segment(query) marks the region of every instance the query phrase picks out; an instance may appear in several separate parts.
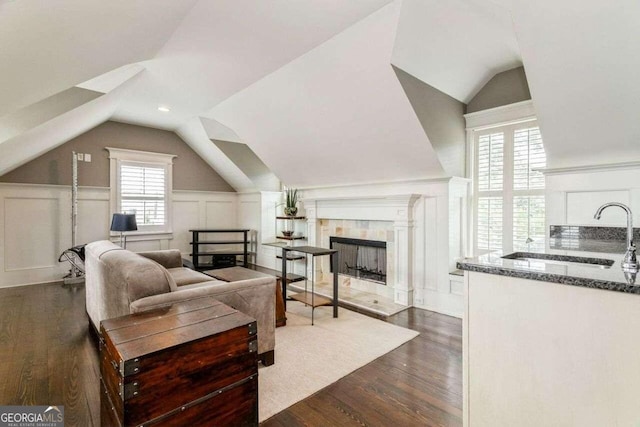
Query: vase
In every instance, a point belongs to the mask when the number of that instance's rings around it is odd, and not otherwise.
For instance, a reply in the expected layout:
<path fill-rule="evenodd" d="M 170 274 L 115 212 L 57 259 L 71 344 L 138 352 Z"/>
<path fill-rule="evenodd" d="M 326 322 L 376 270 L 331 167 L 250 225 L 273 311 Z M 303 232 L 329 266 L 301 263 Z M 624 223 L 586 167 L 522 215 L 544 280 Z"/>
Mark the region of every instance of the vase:
<path fill-rule="evenodd" d="M 284 210 L 285 215 L 288 216 L 294 216 L 297 214 L 298 210 L 298 208 L 296 207 L 285 207 Z"/>

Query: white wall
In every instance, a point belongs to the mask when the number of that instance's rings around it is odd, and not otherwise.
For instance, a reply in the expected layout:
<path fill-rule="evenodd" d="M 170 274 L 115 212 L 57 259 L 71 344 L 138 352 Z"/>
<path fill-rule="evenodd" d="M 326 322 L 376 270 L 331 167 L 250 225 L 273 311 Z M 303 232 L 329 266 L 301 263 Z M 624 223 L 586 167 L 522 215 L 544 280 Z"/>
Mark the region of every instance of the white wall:
<path fill-rule="evenodd" d="M 610 208 L 604 211 L 599 221 L 593 218 L 596 209 L 604 203 L 613 201 L 623 203 L 629 206 L 633 213 L 633 223 L 640 226 L 640 164 L 622 164 L 615 166 L 603 166 L 596 168 L 563 169 L 549 170 L 546 174 L 546 226 L 567 224 L 575 225 L 616 226 L 626 226 L 626 216 L 623 210 L 616 208 Z"/>
<path fill-rule="evenodd" d="M 248 228 L 255 231 L 252 237 L 252 241 L 251 250 L 256 253 L 254 260 L 256 264 L 273 269 L 277 268 L 275 248 L 261 244 L 275 241 L 275 225 L 276 205 L 281 202 L 282 192 L 257 192 L 255 193 L 238 194 L 238 226 L 244 228 Z"/>
<path fill-rule="evenodd" d="M 58 263 L 58 256 L 71 246 L 71 192 L 69 186 L 14 184 L 0 184 L 0 287 L 47 282 L 59 280 L 69 271 L 68 263 Z M 200 227 L 220 228 L 237 226 L 238 196 L 234 193 L 201 192 L 195 191 L 173 191 L 173 233 L 147 236 L 140 235 L 128 237 L 127 248 L 135 251 L 179 248 L 185 258 L 189 258 L 191 237 L 188 229 Z M 79 191 L 77 244 L 109 238 L 110 217 L 109 212 L 109 188 L 81 187 Z M 118 237 L 113 237 L 114 241 L 118 242 Z"/>
<path fill-rule="evenodd" d="M 450 280 L 449 273 L 455 269 L 455 260 L 463 255 L 465 231 L 465 222 L 467 194 L 467 180 L 456 178 L 431 180 L 419 180 L 395 183 L 372 184 L 308 189 L 303 191 L 303 199 L 375 198 L 403 195 L 416 195 L 417 199 L 413 205 L 412 220 L 409 226 L 412 230 L 410 255 L 411 259 L 410 290 L 414 306 L 462 318 L 463 310 L 462 287 L 458 282 Z"/>
<path fill-rule="evenodd" d="M 411 286 L 414 306 L 456 316 L 462 316 L 462 295 L 455 282 L 450 281 L 449 272 L 455 268 L 455 259 L 462 255 L 461 236 L 465 236 L 463 219 L 466 196 L 466 181 L 459 179 L 424 180 L 399 183 L 362 185 L 305 190 L 304 197 L 334 197 L 338 198 L 377 197 L 417 194 L 412 214 L 412 245 L 409 252 L 412 262 Z M 60 253 L 71 246 L 71 194 L 68 186 L 13 184 L 0 184 L 0 287 L 4 287 L 61 280 L 68 270 L 68 264 L 56 262 Z M 176 248 L 181 250 L 184 258 L 189 258 L 191 236 L 188 230 L 192 228 L 246 227 L 254 230 L 252 250 L 257 251 L 257 263 L 266 267 L 280 269 L 280 262 L 276 259 L 277 249 L 260 244 L 275 240 L 275 210 L 281 196 L 280 192 L 240 193 L 226 193 L 187 191 L 173 191 L 173 233 L 147 236 L 131 235 L 127 240 L 127 248 L 134 251 Z M 83 188 L 79 189 L 78 244 L 109 238 L 109 188 Z"/>

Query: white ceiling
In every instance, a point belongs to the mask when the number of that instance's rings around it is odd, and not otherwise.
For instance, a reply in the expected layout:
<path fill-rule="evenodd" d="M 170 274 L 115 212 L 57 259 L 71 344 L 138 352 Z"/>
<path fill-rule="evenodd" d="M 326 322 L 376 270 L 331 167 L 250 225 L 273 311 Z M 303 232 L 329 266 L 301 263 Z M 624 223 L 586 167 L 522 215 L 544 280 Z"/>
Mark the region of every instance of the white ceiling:
<path fill-rule="evenodd" d="M 124 100 L 114 118 L 158 127 L 177 128 L 188 119 L 201 113 L 298 57 L 378 9 L 392 0 L 307 0 L 303 1 L 275 0 L 250 1 L 244 0 L 224 0 L 208 1 L 202 0 L 197 3 L 154 59 L 144 63 L 146 74 Z M 172 111 L 168 113 L 157 112 L 159 104 L 169 105 Z"/>
<path fill-rule="evenodd" d="M 152 58 L 167 41 L 196 0 L 108 0 L 57 0 L 53 1 L 33 0 L 0 2 L 0 98 L 0 116 L 43 99 L 92 78 L 126 64 Z"/>
<path fill-rule="evenodd" d="M 234 129 L 243 140 L 250 141 L 251 149 L 289 185 L 301 187 L 338 184 L 346 182 L 370 182 L 442 175 L 442 168 L 389 63 L 395 35 L 399 4 L 390 4 L 332 39 L 225 101 L 211 111 L 210 116 Z"/>
<path fill-rule="evenodd" d="M 467 101 L 495 74 L 523 62 L 552 166 L 640 159 L 640 87 L 638 83 L 640 3 L 635 0 L 604 2 L 593 0 L 395 0 L 252 0 L 140 0 L 136 1 L 58 0 L 54 4 L 40 0 L 0 1 L 0 118 L 6 119 L 19 110 L 76 86 L 106 94 L 58 117 L 74 117 L 73 132 L 56 132 L 56 117 L 11 139 L 22 142 L 25 156 L 59 144 L 75 132 L 109 119 L 175 130 L 237 189 L 250 191 L 252 183 L 208 138 L 224 136 L 248 144 L 286 184 L 313 185 L 413 178 L 443 174 L 432 148 L 392 71 L 390 63 L 458 100 Z M 14 151 L 3 163 L 10 168 L 23 161 Z M 362 156 L 374 167 L 372 172 L 354 160 Z M 311 158 L 329 161 L 330 167 L 321 169 Z M 169 114 L 157 111 L 158 104 L 171 107 Z M 8 152 L 5 143 L 0 143 L 0 154 Z M 202 116 L 216 119 L 218 123 L 207 122 Z M 108 108 L 94 108 L 103 101 Z"/>
<path fill-rule="evenodd" d="M 514 21 L 529 84 L 541 128 L 550 167 L 597 164 L 640 160 L 640 63 L 640 3 L 636 0 L 619 0 L 612 2 L 573 0 L 513 0 Z"/>
<path fill-rule="evenodd" d="M 404 0 L 391 63 L 417 78 L 460 101 L 466 103 L 497 73 L 520 66 L 522 62 L 509 11 L 487 0 Z"/>

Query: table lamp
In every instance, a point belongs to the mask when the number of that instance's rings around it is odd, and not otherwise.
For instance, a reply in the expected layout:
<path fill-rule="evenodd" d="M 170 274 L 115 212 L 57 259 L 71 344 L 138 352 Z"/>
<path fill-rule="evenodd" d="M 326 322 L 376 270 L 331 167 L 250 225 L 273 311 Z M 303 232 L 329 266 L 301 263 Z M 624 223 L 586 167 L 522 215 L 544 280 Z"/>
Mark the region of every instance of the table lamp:
<path fill-rule="evenodd" d="M 126 249 L 126 234 L 123 241 L 123 233 L 126 232 L 138 230 L 136 220 L 135 213 L 131 214 L 119 213 L 114 213 L 112 219 L 110 230 L 113 231 L 120 231 L 120 243 L 123 248 Z"/>

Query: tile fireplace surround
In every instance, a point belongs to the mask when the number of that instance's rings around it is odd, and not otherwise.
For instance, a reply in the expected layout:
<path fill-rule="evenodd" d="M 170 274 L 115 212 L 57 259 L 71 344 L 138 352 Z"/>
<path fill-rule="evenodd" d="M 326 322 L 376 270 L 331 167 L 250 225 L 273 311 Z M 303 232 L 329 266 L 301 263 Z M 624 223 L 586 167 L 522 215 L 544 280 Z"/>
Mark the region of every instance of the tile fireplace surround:
<path fill-rule="evenodd" d="M 364 279 L 360 279 L 341 274 L 339 276 L 339 283 L 354 289 L 368 292 L 395 300 L 393 289 L 395 284 L 393 281 L 394 277 L 394 237 L 393 222 L 387 221 L 353 220 L 320 219 L 316 222 L 319 228 L 317 235 L 319 236 L 318 242 L 321 247 L 330 247 L 330 237 L 340 237 L 371 240 L 387 242 L 386 256 L 387 278 L 387 284 L 385 285 Z M 321 267 L 321 275 L 322 281 L 329 281 L 333 278 L 327 260 L 323 260 Z"/>
<path fill-rule="evenodd" d="M 392 299 L 397 303 L 408 306 L 413 305 L 412 268 L 413 225 L 412 208 L 418 197 L 414 195 L 401 195 L 397 196 L 338 199 L 304 199 L 307 220 L 309 245 L 329 248 L 329 237 L 334 236 L 383 241 L 387 242 L 387 285 L 341 275 L 339 279 L 342 284 Z M 316 267 L 316 277 L 323 282 L 332 279 L 328 260 L 322 260 Z"/>

